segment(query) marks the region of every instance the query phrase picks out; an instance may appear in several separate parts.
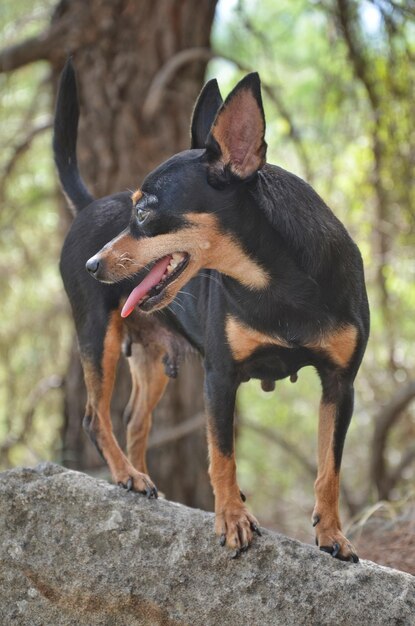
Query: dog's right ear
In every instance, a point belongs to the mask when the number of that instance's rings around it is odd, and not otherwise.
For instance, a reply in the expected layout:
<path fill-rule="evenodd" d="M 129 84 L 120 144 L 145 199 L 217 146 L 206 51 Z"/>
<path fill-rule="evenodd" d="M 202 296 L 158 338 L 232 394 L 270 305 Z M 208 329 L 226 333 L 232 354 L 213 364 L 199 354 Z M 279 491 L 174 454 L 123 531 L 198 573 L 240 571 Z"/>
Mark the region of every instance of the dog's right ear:
<path fill-rule="evenodd" d="M 206 143 L 207 154 L 211 165 L 211 181 L 226 182 L 229 176 L 241 180 L 248 180 L 266 163 L 265 119 L 262 101 L 259 75 L 255 72 L 244 77 L 236 86 L 229 95 L 219 110 Z"/>
<path fill-rule="evenodd" d="M 191 127 L 191 149 L 203 149 L 215 118 L 218 111 L 223 102 L 216 78 L 212 79 L 205 84 L 196 102 L 193 113 Z"/>

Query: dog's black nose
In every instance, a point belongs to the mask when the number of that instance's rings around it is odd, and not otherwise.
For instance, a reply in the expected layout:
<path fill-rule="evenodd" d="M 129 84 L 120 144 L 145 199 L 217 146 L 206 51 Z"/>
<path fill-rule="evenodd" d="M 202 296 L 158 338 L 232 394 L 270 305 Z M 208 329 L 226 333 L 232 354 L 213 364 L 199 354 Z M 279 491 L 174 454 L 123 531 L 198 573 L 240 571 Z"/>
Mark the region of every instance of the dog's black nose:
<path fill-rule="evenodd" d="M 87 261 L 86 266 L 87 271 L 93 275 L 95 275 L 97 272 L 99 268 L 100 263 L 97 257 L 92 257 Z"/>

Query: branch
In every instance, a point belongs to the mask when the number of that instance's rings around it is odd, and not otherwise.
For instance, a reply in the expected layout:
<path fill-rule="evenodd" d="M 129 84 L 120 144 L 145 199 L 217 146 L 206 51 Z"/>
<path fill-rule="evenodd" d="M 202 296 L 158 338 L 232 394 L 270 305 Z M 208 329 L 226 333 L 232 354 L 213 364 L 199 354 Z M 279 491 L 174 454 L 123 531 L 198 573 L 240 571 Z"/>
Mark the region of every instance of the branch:
<path fill-rule="evenodd" d="M 52 375 L 39 381 L 35 388 L 30 392 L 28 399 L 28 405 L 23 417 L 22 425 L 18 434 L 14 435 L 9 435 L 3 442 L 0 447 L 0 456 L 7 454 L 10 448 L 19 443 L 21 444 L 25 442 L 28 437 L 32 434 L 33 418 L 38 405 L 41 400 L 50 390 L 62 388 L 63 384 L 63 378 L 57 375 Z"/>
<path fill-rule="evenodd" d="M 387 499 L 391 488 L 391 479 L 395 485 L 400 476 L 400 472 L 411 462 L 415 453 L 412 449 L 407 452 L 394 472 L 388 475 L 385 453 L 387 438 L 390 430 L 400 417 L 402 413 L 415 397 L 415 381 L 410 381 L 407 385 L 400 389 L 383 408 L 375 420 L 375 427 L 372 442 L 371 479 L 376 486 L 379 494 L 379 499 Z M 399 467 L 401 468 L 398 476 L 397 474 Z"/>
<path fill-rule="evenodd" d="M 160 447 L 187 436 L 205 425 L 206 420 L 204 412 L 198 412 L 196 415 L 182 423 L 172 427 L 163 429 L 162 431 L 154 433 L 154 435 L 150 437 L 148 448 L 149 449 Z"/>
<path fill-rule="evenodd" d="M 241 424 L 259 434 L 268 440 L 274 442 L 285 451 L 292 455 L 306 471 L 314 481 L 317 474 L 317 466 L 312 462 L 292 443 L 276 431 L 253 422 L 244 418 L 241 422 Z M 353 517 L 361 507 L 360 505 L 351 498 L 349 491 L 343 481 L 340 486 L 341 491 L 344 503 L 347 507 L 350 516 Z"/>
<path fill-rule="evenodd" d="M 143 116 L 147 121 L 154 117 L 160 106 L 166 87 L 182 67 L 194 62 L 207 62 L 220 56 L 209 48 L 197 47 L 181 50 L 171 58 L 157 73 L 151 83 L 145 100 L 142 109 Z"/>
<path fill-rule="evenodd" d="M 65 16 L 60 14 L 44 32 L 38 35 L 27 39 L 20 43 L 7 47 L 0 51 L 0 73 L 7 73 L 34 62 L 41 60 L 46 60 L 52 62 L 56 62 L 59 57 L 63 59 L 69 55 L 74 51 L 94 42 L 98 34 L 97 30 L 91 27 L 87 28 L 79 27 L 75 29 L 72 15 L 69 11 Z"/>
<path fill-rule="evenodd" d="M 49 120 L 32 128 L 30 132 L 14 147 L 13 152 L 10 158 L 3 169 L 0 180 L 0 199 L 3 199 L 5 187 L 7 179 L 11 174 L 19 159 L 30 147 L 35 137 L 52 127 L 52 119 L 47 119 Z"/>
<path fill-rule="evenodd" d="M 276 444 L 294 457 L 299 463 L 314 480 L 317 472 L 317 466 L 312 462 L 292 443 L 279 433 L 271 429 L 255 423 L 248 419 L 244 418 L 241 421 L 241 425 L 250 429 Z"/>
<path fill-rule="evenodd" d="M 405 468 L 409 466 L 413 462 L 415 458 L 415 446 L 412 446 L 402 455 L 401 460 L 394 470 L 390 473 L 389 478 L 389 490 L 393 489 L 402 477 L 402 474 Z"/>
<path fill-rule="evenodd" d="M 336 14 L 341 28 L 355 74 L 365 88 L 372 111 L 374 124 L 372 133 L 374 162 L 372 183 L 376 199 L 376 213 L 377 223 L 376 227 L 378 247 L 378 256 L 379 260 L 377 264 L 376 279 L 380 295 L 381 307 L 385 327 L 388 331 L 386 339 L 389 345 L 389 367 L 392 372 L 396 371 L 397 367 L 395 356 L 396 350 L 396 343 L 393 320 L 393 313 L 391 309 L 390 300 L 386 276 L 391 243 L 388 227 L 389 221 L 389 201 L 388 192 L 382 179 L 386 149 L 384 145 L 381 108 L 381 97 L 378 91 L 378 81 L 369 60 L 364 53 L 364 47 L 355 27 L 357 21 L 353 12 L 356 8 L 355 4 L 347 0 L 336 0 L 337 10 Z"/>
<path fill-rule="evenodd" d="M 349 0 L 337 0 L 337 15 L 349 53 L 349 57 L 353 65 L 356 75 L 365 87 L 374 112 L 378 110 L 379 100 L 376 88 L 376 84 L 372 77 L 368 63 L 362 51 L 363 47 L 358 39 L 353 27 L 353 17 L 351 13 L 352 9 Z"/>
<path fill-rule="evenodd" d="M 280 96 L 276 89 L 267 84 L 263 84 L 263 88 L 279 112 L 281 116 L 287 124 L 289 129 L 288 135 L 296 147 L 301 162 L 304 170 L 305 176 L 308 182 L 312 183 L 314 176 L 310 161 L 301 137 L 300 131 L 294 124 L 292 117 L 284 105 Z"/>
<path fill-rule="evenodd" d="M 56 37 L 52 29 L 50 28 L 42 34 L 28 39 L 18 44 L 7 47 L 0 51 L 0 73 L 7 73 L 36 61 L 50 59 L 51 47 L 54 42 Z"/>
<path fill-rule="evenodd" d="M 265 84 L 264 89 L 284 120 L 288 126 L 288 135 L 294 144 L 297 150 L 304 169 L 305 175 L 308 181 L 312 182 L 314 177 L 312 167 L 300 135 L 299 129 L 294 124 L 292 116 L 286 107 L 281 97 L 281 85 L 276 86 L 276 80 L 274 77 L 274 83 L 272 87 Z M 250 36 L 258 41 L 262 49 L 266 59 L 269 59 L 272 54 L 273 44 L 269 39 L 268 33 L 263 30 L 257 28 L 249 15 L 244 11 L 244 7 L 241 3 L 237 9 L 243 24 Z"/>

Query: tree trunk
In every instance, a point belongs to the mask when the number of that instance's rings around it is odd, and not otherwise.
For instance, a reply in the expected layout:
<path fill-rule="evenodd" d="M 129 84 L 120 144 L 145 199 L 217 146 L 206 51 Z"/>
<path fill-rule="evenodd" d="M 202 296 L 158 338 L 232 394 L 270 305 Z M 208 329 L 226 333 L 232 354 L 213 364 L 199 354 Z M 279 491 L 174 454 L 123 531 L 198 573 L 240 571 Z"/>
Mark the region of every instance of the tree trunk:
<path fill-rule="evenodd" d="M 183 66 L 175 75 L 165 89 L 157 110 L 151 116 L 143 114 L 143 106 L 150 86 L 158 71 L 175 55 L 183 49 L 195 47 L 208 47 L 216 0 L 201 0 L 197 4 L 192 0 L 141 0 L 137 2 L 130 0 L 63 0 L 57 7 L 52 24 L 63 29 L 63 41 L 52 60 L 56 76 L 68 54 L 73 54 L 78 77 L 81 107 L 78 152 L 80 169 L 91 191 L 98 196 L 138 187 L 145 175 L 166 158 L 189 146 L 189 125 L 192 108 L 203 82 L 206 62 L 198 60 Z M 207 453 L 203 428 L 197 432 L 153 450 L 148 456 L 151 476 L 168 498 L 210 510 L 213 500 L 207 477 Z M 63 461 L 69 468 L 92 470 L 101 467 L 102 462 L 82 431 L 81 422 L 84 411 L 85 391 L 78 357 L 75 349 L 71 356 L 66 383 L 65 424 L 63 431 Z M 170 385 L 155 415 L 155 427 L 170 427 L 195 415 L 202 407 L 202 371 L 199 363 L 191 360 L 183 365 L 178 381 Z M 113 405 L 113 429 L 122 441 L 123 431 L 121 417 L 129 396 L 129 374 L 125 361 L 120 364 Z"/>

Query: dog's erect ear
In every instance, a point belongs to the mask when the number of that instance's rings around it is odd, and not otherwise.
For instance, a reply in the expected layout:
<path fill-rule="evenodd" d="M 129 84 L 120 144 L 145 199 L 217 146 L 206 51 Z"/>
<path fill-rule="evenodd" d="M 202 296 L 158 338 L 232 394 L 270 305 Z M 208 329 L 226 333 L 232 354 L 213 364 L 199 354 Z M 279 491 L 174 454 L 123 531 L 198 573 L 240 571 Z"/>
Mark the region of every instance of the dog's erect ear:
<path fill-rule="evenodd" d="M 242 179 L 248 178 L 265 164 L 267 145 L 264 140 L 265 130 L 265 120 L 262 102 L 259 75 L 252 72 L 239 82 L 227 98 L 218 112 L 207 141 L 206 146 L 212 164 L 216 163 L 216 171 L 219 162 L 223 169 L 228 168 L 233 174 Z"/>
<path fill-rule="evenodd" d="M 219 108 L 223 102 L 216 78 L 206 82 L 196 102 L 193 113 L 191 127 L 191 149 L 197 148 L 201 149 L 205 147 L 206 141 Z"/>

